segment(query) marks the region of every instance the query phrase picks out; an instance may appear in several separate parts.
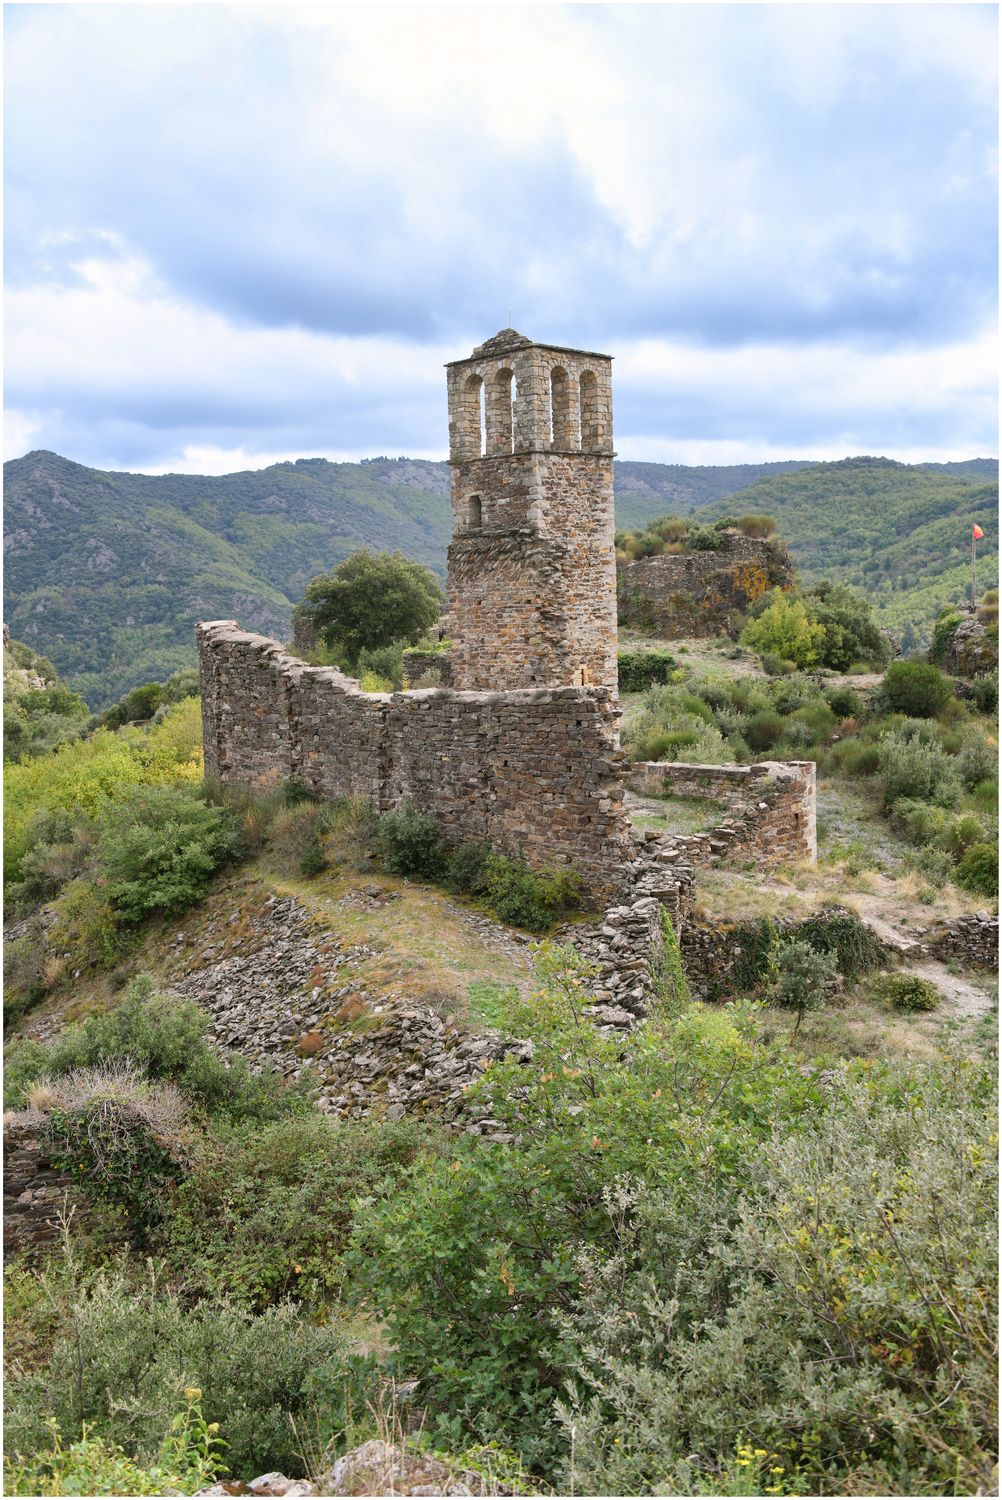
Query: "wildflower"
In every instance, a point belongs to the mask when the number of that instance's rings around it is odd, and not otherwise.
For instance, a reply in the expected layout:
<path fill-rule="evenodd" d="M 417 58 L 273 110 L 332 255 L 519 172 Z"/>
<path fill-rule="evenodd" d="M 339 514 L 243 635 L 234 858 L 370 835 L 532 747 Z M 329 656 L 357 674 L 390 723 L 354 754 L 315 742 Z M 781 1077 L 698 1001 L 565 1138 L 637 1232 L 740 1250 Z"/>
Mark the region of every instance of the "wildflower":
<path fill-rule="evenodd" d="M 201 1388 L 192 1386 L 192 1387 L 185 1388 L 184 1395 L 189 1402 L 195 1402 L 200 1400 L 202 1396 L 202 1392 Z"/>

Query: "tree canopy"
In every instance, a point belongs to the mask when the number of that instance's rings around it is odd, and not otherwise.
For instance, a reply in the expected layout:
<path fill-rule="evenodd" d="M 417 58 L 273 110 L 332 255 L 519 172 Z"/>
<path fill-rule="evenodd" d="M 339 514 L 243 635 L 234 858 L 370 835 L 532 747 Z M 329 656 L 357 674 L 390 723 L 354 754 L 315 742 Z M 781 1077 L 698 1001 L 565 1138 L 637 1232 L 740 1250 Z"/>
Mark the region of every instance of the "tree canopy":
<path fill-rule="evenodd" d="M 444 599 L 438 580 L 429 568 L 407 559 L 401 552 L 387 553 L 361 549 L 340 563 L 332 572 L 315 577 L 306 587 L 303 611 L 327 645 L 341 652 L 347 664 L 354 665 L 361 651 L 386 646 L 396 642 L 415 643 L 436 622 Z"/>

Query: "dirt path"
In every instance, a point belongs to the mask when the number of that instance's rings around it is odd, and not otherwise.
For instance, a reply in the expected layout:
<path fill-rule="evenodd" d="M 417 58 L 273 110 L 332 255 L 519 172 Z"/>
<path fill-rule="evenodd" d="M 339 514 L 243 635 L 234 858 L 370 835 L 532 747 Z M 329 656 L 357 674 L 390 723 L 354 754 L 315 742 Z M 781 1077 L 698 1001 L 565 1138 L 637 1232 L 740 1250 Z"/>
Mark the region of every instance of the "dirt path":
<path fill-rule="evenodd" d="M 932 982 L 944 997 L 945 1006 L 955 1017 L 967 1021 L 980 1019 L 991 1011 L 995 1003 L 995 998 L 986 988 L 982 988 L 971 976 L 953 974 L 943 964 L 930 959 L 903 965 L 900 972 L 913 974 Z M 944 1012 L 936 1012 L 940 1017 Z"/>

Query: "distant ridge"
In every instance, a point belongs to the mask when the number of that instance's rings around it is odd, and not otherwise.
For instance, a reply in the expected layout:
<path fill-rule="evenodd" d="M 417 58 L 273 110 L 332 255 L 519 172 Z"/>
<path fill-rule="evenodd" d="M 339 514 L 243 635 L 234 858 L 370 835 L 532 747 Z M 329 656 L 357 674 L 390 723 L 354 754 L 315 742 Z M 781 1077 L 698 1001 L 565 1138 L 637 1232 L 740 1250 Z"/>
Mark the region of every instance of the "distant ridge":
<path fill-rule="evenodd" d="M 236 617 L 246 626 L 283 638 L 288 634 L 290 609 L 309 579 L 361 546 L 400 550 L 443 573 L 451 525 L 447 463 L 405 458 L 379 458 L 351 464 L 306 458 L 224 476 L 146 475 L 96 470 L 42 449 L 5 464 L 7 618 L 14 636 L 45 655 L 93 707 L 104 706 L 140 682 L 165 676 L 193 659 L 192 624 L 198 618 Z M 796 541 L 782 513 L 776 518 L 812 568 L 806 534 L 825 531 L 825 517 L 810 522 L 812 474 L 840 466 L 792 461 L 751 465 L 685 467 L 623 460 L 616 465 L 617 521 L 632 528 L 659 514 L 707 506 L 718 512 L 726 496 L 740 495 L 740 510 L 765 510 L 771 496 L 789 512 L 789 525 L 805 531 L 805 541 Z M 946 518 L 960 494 L 992 478 L 997 498 L 997 461 L 978 458 L 955 464 L 908 466 L 881 459 L 859 459 L 847 463 L 897 473 L 897 484 L 939 494 Z M 850 533 L 839 569 L 858 572 L 871 559 L 869 542 L 857 549 Z M 816 494 L 821 507 L 835 503 L 827 477 Z"/>

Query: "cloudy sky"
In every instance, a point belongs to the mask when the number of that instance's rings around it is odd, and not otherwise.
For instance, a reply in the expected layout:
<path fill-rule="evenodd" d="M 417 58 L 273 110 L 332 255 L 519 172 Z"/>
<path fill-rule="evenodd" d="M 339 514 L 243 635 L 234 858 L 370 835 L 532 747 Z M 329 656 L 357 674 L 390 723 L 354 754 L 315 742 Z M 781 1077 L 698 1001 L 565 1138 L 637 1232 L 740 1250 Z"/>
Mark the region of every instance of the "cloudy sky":
<path fill-rule="evenodd" d="M 445 455 L 444 363 L 510 322 L 532 337 L 614 353 L 617 450 L 625 457 L 697 464 L 876 452 L 908 460 L 995 455 L 996 8 L 982 5 L 368 5 L 7 5 L 6 10 L 6 457 L 43 447 L 103 468 L 223 472 L 295 456 Z"/>

